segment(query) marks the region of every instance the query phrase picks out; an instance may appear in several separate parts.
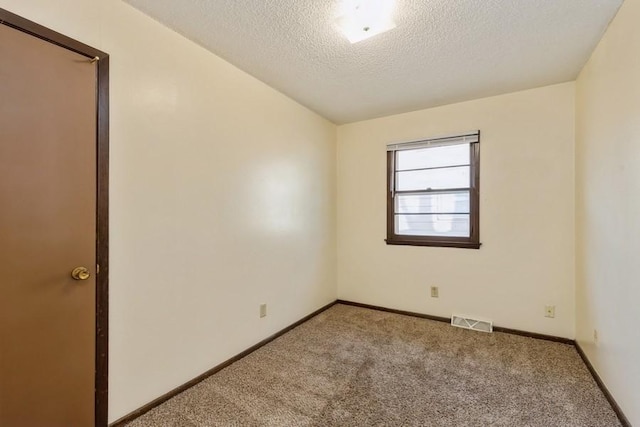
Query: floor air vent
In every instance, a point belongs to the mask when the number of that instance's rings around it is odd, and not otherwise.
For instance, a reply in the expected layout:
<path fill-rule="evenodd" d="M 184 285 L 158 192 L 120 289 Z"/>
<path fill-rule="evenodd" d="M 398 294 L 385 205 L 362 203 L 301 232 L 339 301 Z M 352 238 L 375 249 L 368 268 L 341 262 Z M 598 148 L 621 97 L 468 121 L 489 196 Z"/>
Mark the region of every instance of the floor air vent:
<path fill-rule="evenodd" d="M 471 318 L 458 315 L 453 315 L 451 319 L 451 325 L 457 327 L 479 331 L 484 332 L 493 332 L 493 326 L 491 321 L 481 320 Z"/>

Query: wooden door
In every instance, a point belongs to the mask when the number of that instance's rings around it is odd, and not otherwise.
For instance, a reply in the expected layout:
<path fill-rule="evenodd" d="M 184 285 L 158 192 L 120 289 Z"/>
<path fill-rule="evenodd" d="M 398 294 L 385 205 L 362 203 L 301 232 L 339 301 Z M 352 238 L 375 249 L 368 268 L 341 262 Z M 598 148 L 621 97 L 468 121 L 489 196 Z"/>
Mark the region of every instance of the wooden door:
<path fill-rule="evenodd" d="M 97 63 L 83 55 L 9 26 L 0 25 L 0 426 L 90 427 L 95 423 L 96 370 L 97 168 Z"/>

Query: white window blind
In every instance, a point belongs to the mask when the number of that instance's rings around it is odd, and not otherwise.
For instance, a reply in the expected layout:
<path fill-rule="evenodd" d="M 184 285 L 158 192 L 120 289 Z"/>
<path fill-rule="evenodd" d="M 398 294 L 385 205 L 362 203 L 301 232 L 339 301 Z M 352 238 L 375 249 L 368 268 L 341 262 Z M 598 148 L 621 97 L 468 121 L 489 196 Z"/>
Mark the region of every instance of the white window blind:
<path fill-rule="evenodd" d="M 395 143 L 387 145 L 387 151 L 396 151 L 409 150 L 423 148 L 427 148 L 439 146 L 443 146 L 460 144 L 477 143 L 479 142 L 479 131 L 475 131 L 467 134 L 443 137 L 407 142 Z"/>

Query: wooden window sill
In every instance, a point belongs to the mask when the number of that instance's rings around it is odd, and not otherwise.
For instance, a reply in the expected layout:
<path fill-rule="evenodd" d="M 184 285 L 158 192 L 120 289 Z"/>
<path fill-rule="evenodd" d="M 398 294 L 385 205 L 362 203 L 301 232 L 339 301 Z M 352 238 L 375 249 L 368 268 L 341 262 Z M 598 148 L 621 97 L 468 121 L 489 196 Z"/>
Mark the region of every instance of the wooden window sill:
<path fill-rule="evenodd" d="M 442 247 L 460 248 L 469 249 L 480 249 L 481 243 L 468 242 L 452 241 L 419 241 L 413 240 L 391 239 L 385 239 L 386 245 L 398 245 L 419 246 Z"/>

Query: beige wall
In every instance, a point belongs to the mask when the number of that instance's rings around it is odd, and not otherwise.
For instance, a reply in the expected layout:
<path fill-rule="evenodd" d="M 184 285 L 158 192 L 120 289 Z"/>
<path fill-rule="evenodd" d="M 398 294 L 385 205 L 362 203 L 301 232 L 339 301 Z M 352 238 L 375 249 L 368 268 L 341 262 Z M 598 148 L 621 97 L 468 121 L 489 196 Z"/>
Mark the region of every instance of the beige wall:
<path fill-rule="evenodd" d="M 345 125 L 338 128 L 338 298 L 447 317 L 455 313 L 492 319 L 499 326 L 573 338 L 574 332 L 574 83 L 558 85 Z M 386 143 L 453 134 L 481 129 L 481 250 L 447 248 L 388 246 L 384 242 L 386 230 Z M 544 318 L 544 305 L 556 305 L 556 319 Z M 429 297 L 429 286 L 440 286 L 440 298 L 434 299 Z"/>
<path fill-rule="evenodd" d="M 110 418 L 111 422 L 243 350 L 336 298 L 335 273 L 335 126 L 329 122 L 159 24 L 119 0 L 0 0 L 0 6 L 107 52 L 111 54 L 111 201 Z M 259 319 L 259 303 L 268 302 L 268 317 Z"/>
<path fill-rule="evenodd" d="M 633 425 L 640 425 L 640 308 L 640 35 L 640 0 L 626 0 L 577 81 L 576 163 L 577 259 L 576 281 L 577 339 L 607 386 Z M 598 330 L 598 341 L 594 341 L 594 330 Z"/>

